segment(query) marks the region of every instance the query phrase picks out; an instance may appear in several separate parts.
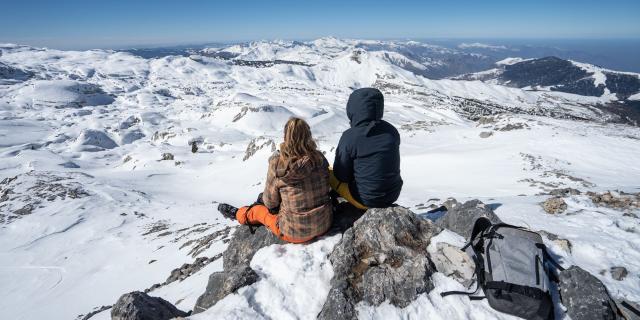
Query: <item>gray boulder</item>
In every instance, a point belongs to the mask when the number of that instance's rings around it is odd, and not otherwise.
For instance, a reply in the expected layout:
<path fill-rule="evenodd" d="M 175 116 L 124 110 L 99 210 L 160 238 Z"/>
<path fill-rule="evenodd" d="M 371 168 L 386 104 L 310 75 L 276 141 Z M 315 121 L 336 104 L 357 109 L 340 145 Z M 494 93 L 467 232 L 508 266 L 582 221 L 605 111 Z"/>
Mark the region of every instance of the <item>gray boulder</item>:
<path fill-rule="evenodd" d="M 178 309 L 170 303 L 163 299 L 158 297 L 152 297 L 143 292 L 135 291 L 121 296 L 111 310 L 111 316 L 112 320 L 166 320 L 178 317 L 187 317 L 189 314 Z"/>
<path fill-rule="evenodd" d="M 561 299 L 563 304 L 567 309 L 567 313 L 573 320 L 592 319 L 618 319 L 616 306 L 602 282 L 588 272 L 576 266 L 573 266 L 568 269 L 560 272 L 559 278 L 560 282 L 559 284 Z"/>
<path fill-rule="evenodd" d="M 560 197 L 554 197 L 546 200 L 541 204 L 545 212 L 549 213 L 550 214 L 558 214 L 563 212 L 567 209 L 567 205 L 565 201 Z"/>
<path fill-rule="evenodd" d="M 194 309 L 194 313 L 198 313 L 204 311 L 228 295 L 233 293 L 242 287 L 256 282 L 259 278 L 257 274 L 246 264 L 242 264 L 231 269 L 220 272 L 216 272 L 210 275 L 205 293 L 198 298 Z"/>
<path fill-rule="evenodd" d="M 275 244 L 285 244 L 285 242 L 277 237 L 266 228 L 262 226 L 255 228 L 253 235 L 249 226 L 243 225 L 237 228 L 229 245 L 223 256 L 223 270 L 229 270 L 241 264 L 248 264 L 259 249 Z"/>
<path fill-rule="evenodd" d="M 623 267 L 617 266 L 619 267 L 614 267 L 610 268 L 610 272 L 613 279 L 619 281 L 621 281 L 625 279 L 628 274 L 628 270 L 624 267 Z"/>
<path fill-rule="evenodd" d="M 476 199 L 468 201 L 463 204 L 461 204 L 454 199 L 449 199 L 443 204 L 447 209 L 447 213 L 441 218 L 436 221 L 436 225 L 439 227 L 448 229 L 468 239 L 470 236 L 475 220 L 480 217 L 486 217 L 493 223 L 500 223 L 501 221 L 491 208 L 480 201 Z"/>
<path fill-rule="evenodd" d="M 240 288 L 254 283 L 259 280 L 258 275 L 250 268 L 249 263 L 257 251 L 262 248 L 274 244 L 282 244 L 286 243 L 278 238 L 266 228 L 262 226 L 255 228 L 253 234 L 249 226 L 243 225 L 238 227 L 226 250 L 223 255 L 223 271 L 211 274 L 205 292 L 198 298 L 193 313 L 199 313 L 209 308 L 228 295 L 234 293 Z"/>
<path fill-rule="evenodd" d="M 392 304 L 399 307 L 405 307 L 420 294 L 431 290 L 434 287 L 430 278 L 435 269 L 426 251 L 432 236 L 441 231 L 429 221 L 420 218 L 406 208 L 400 207 L 379 209 L 369 209 L 363 217 L 355 222 L 352 228 L 348 229 L 329 257 L 334 269 L 334 276 L 331 281 L 331 289 L 318 319 L 356 319 L 354 306 L 361 301 L 374 305 L 378 305 L 387 300 Z"/>

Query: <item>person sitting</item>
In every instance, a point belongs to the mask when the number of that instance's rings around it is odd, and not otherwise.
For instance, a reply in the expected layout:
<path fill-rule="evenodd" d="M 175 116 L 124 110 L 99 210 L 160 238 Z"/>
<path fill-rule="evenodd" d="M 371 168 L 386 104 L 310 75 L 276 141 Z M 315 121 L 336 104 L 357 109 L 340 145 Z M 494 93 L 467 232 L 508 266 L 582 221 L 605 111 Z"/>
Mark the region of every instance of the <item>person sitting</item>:
<path fill-rule="evenodd" d="M 400 137 L 398 132 L 394 126 L 383 120 L 384 100 L 383 95 L 379 90 L 372 88 L 363 88 L 353 91 L 349 98 L 346 109 L 350 124 L 350 128 L 343 133 L 336 150 L 334 163 L 330 176 L 330 184 L 333 190 L 355 207 L 361 209 L 387 207 L 391 206 L 399 197 L 403 183 L 400 173 L 400 156 L 399 151 Z"/>
<path fill-rule="evenodd" d="M 332 203 L 329 195 L 330 191 L 329 180 L 329 165 L 323 154 L 318 150 L 311 133 L 309 125 L 303 120 L 298 118 L 292 118 L 285 124 L 284 135 L 284 141 L 280 146 L 280 150 L 270 157 L 265 187 L 260 200 L 253 205 L 242 207 L 238 209 L 227 204 L 219 204 L 218 209 L 226 218 L 237 219 L 240 224 L 262 224 L 282 240 L 293 243 L 300 243 L 307 242 L 323 234 L 330 228 L 332 221 Z"/>

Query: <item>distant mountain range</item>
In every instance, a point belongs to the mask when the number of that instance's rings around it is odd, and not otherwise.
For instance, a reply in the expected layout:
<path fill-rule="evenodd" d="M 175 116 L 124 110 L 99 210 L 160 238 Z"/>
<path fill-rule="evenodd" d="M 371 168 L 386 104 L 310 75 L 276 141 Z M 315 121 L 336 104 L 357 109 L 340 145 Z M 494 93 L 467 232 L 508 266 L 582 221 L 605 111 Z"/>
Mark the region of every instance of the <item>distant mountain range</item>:
<path fill-rule="evenodd" d="M 626 100 L 640 91 L 640 78 L 638 74 L 608 70 L 593 65 L 566 60 L 555 57 L 546 57 L 537 59 L 506 59 L 497 63 L 497 67 L 485 71 L 458 76 L 453 78 L 457 80 L 475 80 L 531 90 L 547 90 L 564 92 L 587 96 L 594 96 L 613 95 L 620 100 Z"/>

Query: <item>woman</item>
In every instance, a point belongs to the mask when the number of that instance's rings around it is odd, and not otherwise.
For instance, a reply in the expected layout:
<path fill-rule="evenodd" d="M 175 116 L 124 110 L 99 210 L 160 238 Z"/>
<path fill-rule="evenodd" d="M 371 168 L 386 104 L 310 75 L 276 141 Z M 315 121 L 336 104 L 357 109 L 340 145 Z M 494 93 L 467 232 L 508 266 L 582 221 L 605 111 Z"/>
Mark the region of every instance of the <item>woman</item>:
<path fill-rule="evenodd" d="M 227 204 L 220 204 L 218 209 L 225 217 L 238 220 L 239 224 L 262 224 L 277 236 L 285 241 L 293 243 L 301 243 L 309 241 L 325 233 L 331 227 L 332 213 L 332 206 L 329 194 L 330 190 L 328 163 L 322 153 L 318 151 L 309 127 L 304 120 L 297 118 L 292 118 L 285 124 L 284 141 L 280 146 L 280 151 L 275 153 L 269 160 L 269 165 L 266 183 L 262 198 L 256 204 L 237 209 Z"/>

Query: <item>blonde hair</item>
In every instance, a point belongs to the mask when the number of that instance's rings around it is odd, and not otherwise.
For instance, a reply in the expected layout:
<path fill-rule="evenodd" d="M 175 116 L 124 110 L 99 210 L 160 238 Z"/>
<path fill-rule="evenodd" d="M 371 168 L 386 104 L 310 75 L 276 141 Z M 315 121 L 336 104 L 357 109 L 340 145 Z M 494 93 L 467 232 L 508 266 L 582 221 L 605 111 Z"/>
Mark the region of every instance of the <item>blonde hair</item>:
<path fill-rule="evenodd" d="M 309 125 L 303 119 L 292 117 L 286 122 L 284 129 L 284 141 L 280 146 L 280 156 L 284 163 L 288 165 L 305 156 L 308 156 L 311 160 L 315 162 L 320 160 L 319 152 L 317 150 L 317 146 L 312 137 L 312 134 Z"/>

